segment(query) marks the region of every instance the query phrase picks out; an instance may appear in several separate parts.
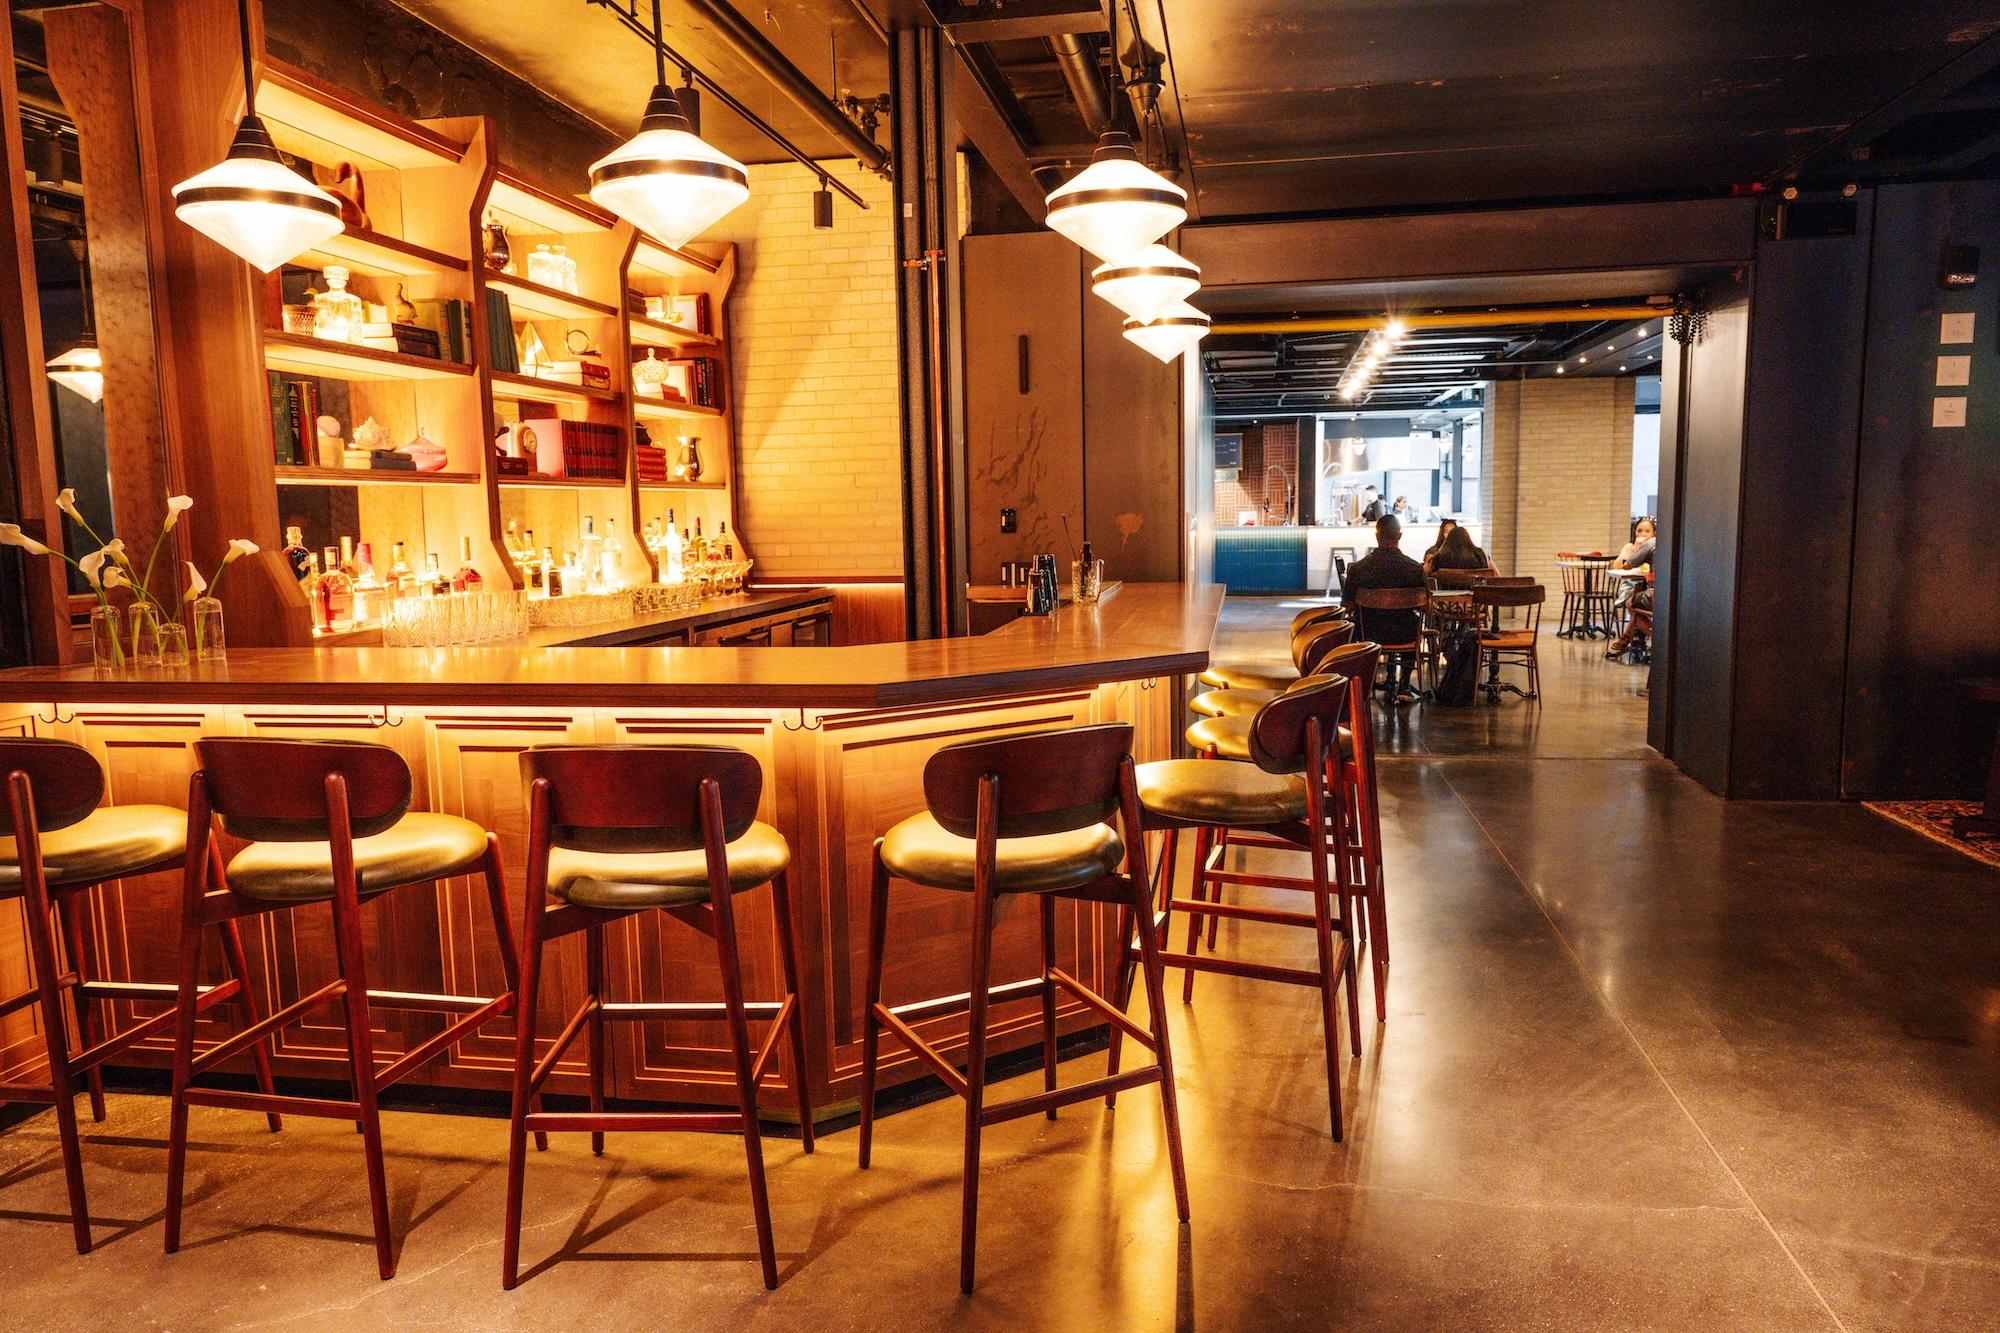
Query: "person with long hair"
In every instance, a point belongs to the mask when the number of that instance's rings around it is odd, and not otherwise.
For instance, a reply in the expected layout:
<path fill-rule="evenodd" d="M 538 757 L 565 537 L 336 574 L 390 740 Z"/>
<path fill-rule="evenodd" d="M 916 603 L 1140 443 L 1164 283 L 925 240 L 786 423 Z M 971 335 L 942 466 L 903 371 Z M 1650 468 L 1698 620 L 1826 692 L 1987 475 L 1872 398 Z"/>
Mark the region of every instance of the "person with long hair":
<path fill-rule="evenodd" d="M 1438 570 L 1483 570 L 1490 567 L 1490 557 L 1472 540 L 1469 530 L 1461 525 L 1454 525 L 1424 562 L 1427 574 Z"/>

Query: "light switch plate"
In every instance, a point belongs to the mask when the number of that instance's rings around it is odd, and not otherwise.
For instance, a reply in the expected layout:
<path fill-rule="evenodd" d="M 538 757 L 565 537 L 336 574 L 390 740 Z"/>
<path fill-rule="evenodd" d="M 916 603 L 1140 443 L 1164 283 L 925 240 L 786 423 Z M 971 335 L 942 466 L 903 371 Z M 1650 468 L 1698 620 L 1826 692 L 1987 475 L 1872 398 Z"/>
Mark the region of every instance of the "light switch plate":
<path fill-rule="evenodd" d="M 1969 312 L 1944 313 L 1941 318 L 1940 342 L 1944 344 L 1967 344 L 1974 341 L 1975 315 Z"/>
<path fill-rule="evenodd" d="M 1961 355 L 1942 355 L 1937 358 L 1935 385 L 1939 387 L 1952 387 L 1969 386 L 1971 356 Z"/>
<path fill-rule="evenodd" d="M 1933 400 L 1932 426 L 1938 428 L 1956 427 L 1963 428 L 1966 424 L 1967 398 L 1960 396 L 1938 397 Z"/>

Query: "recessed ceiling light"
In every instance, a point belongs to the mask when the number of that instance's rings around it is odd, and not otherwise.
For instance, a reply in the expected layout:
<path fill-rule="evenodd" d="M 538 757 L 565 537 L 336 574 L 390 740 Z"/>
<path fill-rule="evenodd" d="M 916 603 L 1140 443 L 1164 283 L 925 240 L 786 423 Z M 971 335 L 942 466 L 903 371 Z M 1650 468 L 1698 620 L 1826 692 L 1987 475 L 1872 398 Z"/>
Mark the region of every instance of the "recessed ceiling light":
<path fill-rule="evenodd" d="M 1555 373 L 1562 376 L 1566 371 L 1566 367 L 1558 366 Z"/>
<path fill-rule="evenodd" d="M 1579 363 L 1587 363 L 1588 359 L 1587 355 L 1579 356 Z"/>

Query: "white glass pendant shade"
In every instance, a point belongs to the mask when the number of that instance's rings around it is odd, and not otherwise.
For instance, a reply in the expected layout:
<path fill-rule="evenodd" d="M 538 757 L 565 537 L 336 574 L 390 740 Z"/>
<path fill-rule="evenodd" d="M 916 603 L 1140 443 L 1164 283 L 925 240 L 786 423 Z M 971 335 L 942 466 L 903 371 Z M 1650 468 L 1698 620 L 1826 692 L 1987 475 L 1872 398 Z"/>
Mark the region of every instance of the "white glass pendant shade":
<path fill-rule="evenodd" d="M 267 273 L 343 231 L 338 199 L 283 163 L 259 118 L 246 115 L 223 162 L 173 187 L 176 217 Z"/>
<path fill-rule="evenodd" d="M 47 377 L 94 403 L 102 402 L 104 390 L 103 363 L 100 351 L 93 339 L 86 339 L 46 362 Z"/>
<path fill-rule="evenodd" d="M 1163 362 L 1169 362 L 1197 345 L 1206 335 L 1210 326 L 1210 317 L 1183 301 L 1150 321 L 1127 319 L 1123 327 L 1123 336 Z"/>
<path fill-rule="evenodd" d="M 1104 262 L 1116 263 L 1129 259 L 1186 220 L 1186 191 L 1145 166 L 1131 146 L 1129 135 L 1108 131 L 1101 136 L 1091 164 L 1047 196 L 1047 225 Z"/>
<path fill-rule="evenodd" d="M 1092 291 L 1133 319 L 1143 322 L 1154 318 L 1187 299 L 1199 289 L 1199 267 L 1160 243 L 1150 244 L 1126 261 L 1099 265 L 1092 273 Z"/>
<path fill-rule="evenodd" d="M 638 134 L 590 167 L 591 199 L 671 248 L 682 246 L 749 198 L 748 177 L 743 165 L 703 141 L 690 128 L 669 88 L 656 85 Z"/>

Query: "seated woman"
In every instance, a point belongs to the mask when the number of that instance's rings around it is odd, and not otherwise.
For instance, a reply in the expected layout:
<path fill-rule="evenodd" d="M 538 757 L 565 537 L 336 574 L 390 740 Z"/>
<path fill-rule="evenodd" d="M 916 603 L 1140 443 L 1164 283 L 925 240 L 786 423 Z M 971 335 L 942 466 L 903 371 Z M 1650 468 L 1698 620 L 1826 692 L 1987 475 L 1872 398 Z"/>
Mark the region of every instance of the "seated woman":
<path fill-rule="evenodd" d="M 1492 567 L 1488 555 L 1474 543 L 1468 530 L 1454 523 L 1448 532 L 1444 533 L 1438 546 L 1426 555 L 1424 568 L 1427 575 L 1442 570 L 1484 570 Z"/>
<path fill-rule="evenodd" d="M 1440 523 L 1437 539 L 1425 552 L 1421 562 L 1427 575 L 1432 571 L 1434 557 L 1450 535 L 1459 525 L 1455 519 L 1443 518 Z"/>
<path fill-rule="evenodd" d="M 1605 657 L 1616 660 L 1629 652 L 1639 637 L 1639 611 L 1650 612 L 1653 604 L 1653 591 L 1650 579 L 1642 580 L 1627 580 L 1616 605 L 1625 607 L 1626 619 L 1622 630 L 1609 646 Z M 1651 565 L 1655 552 L 1656 525 L 1650 517 L 1641 517 L 1633 521 L 1630 540 L 1613 563 L 1615 568 L 1640 569 Z"/>

